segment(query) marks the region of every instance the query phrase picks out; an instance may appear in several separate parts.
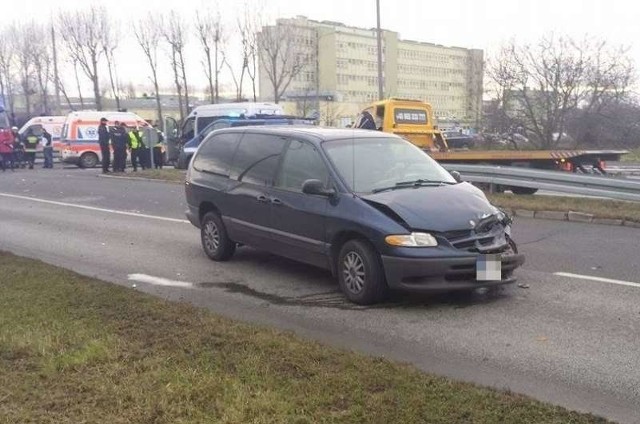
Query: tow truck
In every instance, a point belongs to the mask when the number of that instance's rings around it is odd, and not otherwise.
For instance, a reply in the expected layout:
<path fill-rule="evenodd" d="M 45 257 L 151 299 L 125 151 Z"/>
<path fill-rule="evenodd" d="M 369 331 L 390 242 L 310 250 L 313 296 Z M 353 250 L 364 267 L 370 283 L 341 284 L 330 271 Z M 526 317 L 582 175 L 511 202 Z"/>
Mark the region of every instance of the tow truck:
<path fill-rule="evenodd" d="M 606 161 L 617 161 L 629 151 L 624 150 L 460 150 L 450 149 L 445 138 L 433 119 L 433 110 L 430 104 L 420 100 L 391 98 L 373 103 L 363 110 L 355 121 L 354 127 L 382 131 L 400 135 L 424 150 L 433 158 L 439 162 L 444 163 L 477 164 L 521 167 L 572 172 L 593 172 L 605 175 Z M 534 194 L 538 189 L 520 187 L 499 187 L 500 191 L 510 190 L 515 194 Z"/>

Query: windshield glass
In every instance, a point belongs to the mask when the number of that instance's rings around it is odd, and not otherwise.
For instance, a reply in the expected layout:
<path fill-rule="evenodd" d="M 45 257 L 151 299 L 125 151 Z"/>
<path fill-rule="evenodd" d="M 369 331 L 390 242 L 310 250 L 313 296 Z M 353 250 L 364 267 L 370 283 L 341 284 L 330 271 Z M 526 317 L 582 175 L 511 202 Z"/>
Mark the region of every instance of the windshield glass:
<path fill-rule="evenodd" d="M 323 148 L 333 163 L 338 172 L 352 191 L 358 193 L 370 193 L 388 187 L 402 186 L 408 182 L 415 181 L 454 184 L 455 180 L 451 175 L 424 152 L 412 144 L 399 138 L 393 138 L 369 137 L 330 141 L 323 143 Z"/>

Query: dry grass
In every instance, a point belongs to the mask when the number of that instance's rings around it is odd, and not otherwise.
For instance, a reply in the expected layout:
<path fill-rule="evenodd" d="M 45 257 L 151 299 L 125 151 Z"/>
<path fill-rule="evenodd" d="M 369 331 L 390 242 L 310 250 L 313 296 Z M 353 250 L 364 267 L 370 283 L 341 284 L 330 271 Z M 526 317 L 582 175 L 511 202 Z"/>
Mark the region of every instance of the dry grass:
<path fill-rule="evenodd" d="M 478 387 L 424 374 L 411 367 L 338 350 L 298 339 L 292 335 L 231 321 L 184 304 L 169 303 L 135 291 L 88 278 L 35 261 L 0 252 L 0 423 L 315 423 L 319 422 L 440 423 L 592 423 L 605 421 L 593 416 L 571 412 L 517 395 Z"/>

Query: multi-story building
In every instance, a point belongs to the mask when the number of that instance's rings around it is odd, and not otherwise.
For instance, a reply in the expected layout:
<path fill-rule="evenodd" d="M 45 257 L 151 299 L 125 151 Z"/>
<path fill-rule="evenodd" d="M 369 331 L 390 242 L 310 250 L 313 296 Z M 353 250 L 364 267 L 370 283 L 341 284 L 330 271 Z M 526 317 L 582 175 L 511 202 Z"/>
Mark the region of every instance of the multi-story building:
<path fill-rule="evenodd" d="M 330 109 L 342 120 L 354 116 L 365 104 L 378 99 L 377 30 L 351 27 L 335 22 L 318 22 L 300 16 L 292 19 L 279 19 L 276 24 L 288 29 L 282 33 L 295 37 L 299 58 L 305 67 L 293 80 L 283 95 L 285 101 L 295 103 L 300 110 L 319 109 L 322 117 L 327 102 L 334 102 Z M 482 113 L 483 75 L 483 51 L 401 39 L 397 32 L 382 30 L 384 97 L 398 97 L 424 100 L 432 104 L 436 115 L 441 122 L 457 122 L 477 127 Z M 264 100 L 273 99 L 273 89 L 261 64 L 259 81 L 260 97 Z"/>

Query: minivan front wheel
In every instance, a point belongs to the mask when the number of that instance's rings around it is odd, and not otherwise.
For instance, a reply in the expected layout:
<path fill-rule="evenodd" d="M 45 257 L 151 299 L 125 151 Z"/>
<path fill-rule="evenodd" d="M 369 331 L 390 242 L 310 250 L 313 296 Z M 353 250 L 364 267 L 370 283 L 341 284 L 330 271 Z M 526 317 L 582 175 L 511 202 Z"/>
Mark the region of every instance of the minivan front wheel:
<path fill-rule="evenodd" d="M 236 244 L 229 239 L 224 224 L 219 216 L 213 212 L 208 212 L 203 216 L 201 223 L 201 238 L 203 249 L 209 258 L 215 261 L 225 261 L 231 258 L 235 252 Z"/>
<path fill-rule="evenodd" d="M 383 269 L 377 252 L 366 242 L 359 240 L 351 240 L 344 244 L 340 251 L 337 264 L 338 278 L 341 289 L 347 298 L 351 301 L 358 304 L 365 305 L 376 303 L 384 300 L 387 294 L 387 287 Z"/>

